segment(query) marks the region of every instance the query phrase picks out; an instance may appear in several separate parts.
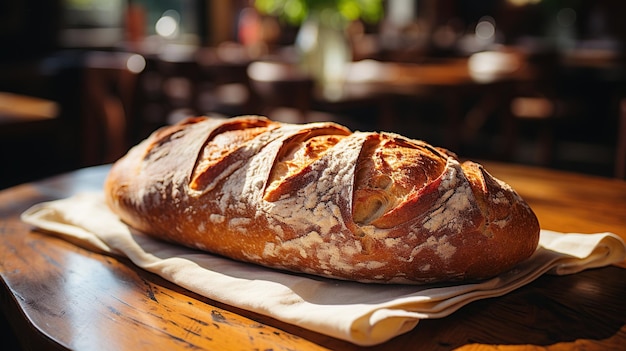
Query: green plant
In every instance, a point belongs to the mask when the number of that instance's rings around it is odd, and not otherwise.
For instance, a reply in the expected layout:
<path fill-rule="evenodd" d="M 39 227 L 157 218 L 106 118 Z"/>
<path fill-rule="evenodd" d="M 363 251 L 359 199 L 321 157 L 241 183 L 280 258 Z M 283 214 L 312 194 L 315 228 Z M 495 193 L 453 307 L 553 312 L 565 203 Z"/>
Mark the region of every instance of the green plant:
<path fill-rule="evenodd" d="M 327 10 L 332 10 L 339 14 L 343 19 L 350 21 L 360 19 L 369 23 L 377 23 L 382 17 L 384 12 L 383 7 L 383 0 L 255 0 L 255 7 L 262 13 L 276 16 L 293 25 L 297 25 L 303 22 L 311 12 Z"/>

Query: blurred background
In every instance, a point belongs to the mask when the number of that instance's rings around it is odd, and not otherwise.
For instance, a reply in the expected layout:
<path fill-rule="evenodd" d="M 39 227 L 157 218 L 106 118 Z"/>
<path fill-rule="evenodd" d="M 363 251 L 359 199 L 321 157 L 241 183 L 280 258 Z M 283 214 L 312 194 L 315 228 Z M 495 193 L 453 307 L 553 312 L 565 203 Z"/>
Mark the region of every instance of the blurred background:
<path fill-rule="evenodd" d="M 624 46 L 626 39 L 625 2 L 617 0 L 336 0 L 20 0 L 0 2 L 0 189 L 85 166 L 112 162 L 158 127 L 195 115 L 234 116 L 244 114 L 261 114 L 286 122 L 336 121 L 355 130 L 395 132 L 447 148 L 463 158 L 504 161 L 580 172 L 607 177 L 624 178 L 626 155 L 626 104 Z"/>

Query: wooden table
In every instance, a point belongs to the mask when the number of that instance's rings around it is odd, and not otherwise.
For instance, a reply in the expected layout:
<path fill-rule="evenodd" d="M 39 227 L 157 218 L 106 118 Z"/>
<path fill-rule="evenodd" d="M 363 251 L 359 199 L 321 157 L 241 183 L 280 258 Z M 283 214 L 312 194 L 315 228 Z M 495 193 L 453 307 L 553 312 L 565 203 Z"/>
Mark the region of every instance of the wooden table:
<path fill-rule="evenodd" d="M 402 128 L 402 122 L 397 119 L 405 112 L 394 107 L 396 101 L 419 101 L 437 104 L 442 107 L 443 114 L 441 122 L 445 133 L 443 146 L 457 153 L 463 141 L 463 134 L 470 131 L 474 132 L 482 127 L 490 114 L 508 110 L 507 105 L 519 85 L 534 81 L 537 77 L 537 68 L 528 62 L 526 57 L 520 53 L 509 52 L 483 52 L 470 57 L 438 59 L 417 63 L 385 62 L 372 60 L 365 60 L 351 63 L 348 68 L 343 86 L 345 96 L 337 99 L 355 100 L 363 105 L 363 101 L 382 103 L 376 127 L 380 130 L 389 130 L 395 128 Z"/>
<path fill-rule="evenodd" d="M 230 307 L 194 294 L 134 266 L 126 260 L 96 254 L 54 237 L 33 231 L 17 217 L 22 211 L 38 202 L 67 197 L 79 191 L 100 188 L 108 167 L 101 166 L 81 170 L 54 178 L 18 186 L 0 192 L 0 265 L 2 308 L 24 347 L 32 349 L 120 350 L 194 349 L 201 350 L 359 350 L 355 345 L 318 334 L 259 315 Z M 453 349 L 472 350 L 624 350 L 626 343 L 626 269 L 611 266 L 562 277 L 545 276 L 505 296 L 471 303 L 448 317 L 436 320 L 423 320 L 413 331 L 367 350 L 449 350 Z M 535 209 L 543 228 L 561 231 L 595 232 L 612 231 L 626 239 L 626 182 L 621 181 L 519 166 L 485 163 L 492 173 L 512 185 Z"/>
<path fill-rule="evenodd" d="M 58 118 L 60 111 L 59 104 L 53 101 L 37 97 L 30 96 L 8 92 L 0 92 L 0 136 L 5 137 L 16 134 L 24 134 L 26 130 L 31 130 L 35 127 L 40 126 L 43 128 L 49 128 Z"/>

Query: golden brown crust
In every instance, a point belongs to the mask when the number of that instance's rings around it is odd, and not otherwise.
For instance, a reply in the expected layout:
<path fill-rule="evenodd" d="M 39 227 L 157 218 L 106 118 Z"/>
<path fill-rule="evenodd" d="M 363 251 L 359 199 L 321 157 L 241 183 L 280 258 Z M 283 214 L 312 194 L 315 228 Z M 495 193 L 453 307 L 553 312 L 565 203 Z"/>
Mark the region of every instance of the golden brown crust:
<path fill-rule="evenodd" d="M 460 164 L 454 155 L 424 143 L 393 134 L 352 132 L 337 124 L 321 123 L 299 125 L 281 124 L 256 115 L 228 119 L 195 118 L 160 130 L 135 147 L 114 165 L 105 184 L 105 194 L 110 207 L 129 225 L 156 237 L 240 260 L 276 268 L 362 282 L 403 283 L 415 284 L 446 281 L 483 279 L 502 273 L 532 255 L 538 243 L 539 226 L 533 211 L 509 186 L 494 178 L 479 165 L 471 162 Z"/>

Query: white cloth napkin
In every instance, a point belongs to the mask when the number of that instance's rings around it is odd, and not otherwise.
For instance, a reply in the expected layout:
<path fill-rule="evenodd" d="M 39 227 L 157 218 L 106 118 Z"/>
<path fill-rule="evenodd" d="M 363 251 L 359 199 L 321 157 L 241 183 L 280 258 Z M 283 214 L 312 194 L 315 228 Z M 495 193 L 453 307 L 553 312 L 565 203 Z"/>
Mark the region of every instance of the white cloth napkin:
<path fill-rule="evenodd" d="M 127 257 L 140 267 L 201 295 L 233 306 L 273 317 L 279 320 L 360 345 L 375 345 L 413 329 L 421 319 L 446 317 L 471 301 L 503 295 L 530 282 L 545 273 L 560 274 L 571 274 L 590 268 L 608 265 L 626 260 L 626 245 L 617 235 L 609 233 L 589 234 L 565 234 L 542 230 L 540 246 L 533 256 L 511 271 L 489 280 L 471 284 L 428 286 L 382 285 L 355 283 L 287 273 L 239 262 L 155 240 L 129 229 L 106 206 L 102 193 L 79 193 L 69 198 L 35 205 L 23 213 L 22 219 L 36 227 L 93 250 Z"/>

